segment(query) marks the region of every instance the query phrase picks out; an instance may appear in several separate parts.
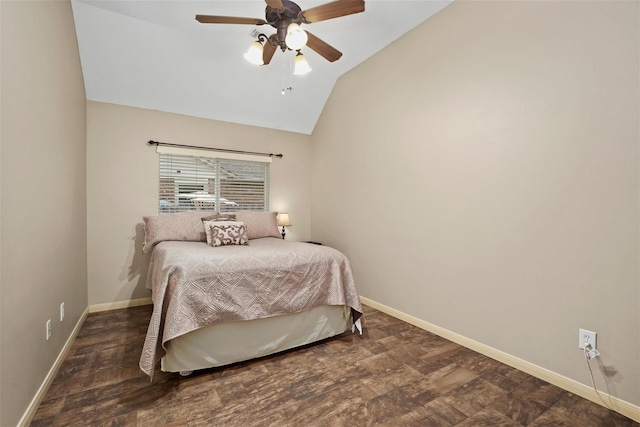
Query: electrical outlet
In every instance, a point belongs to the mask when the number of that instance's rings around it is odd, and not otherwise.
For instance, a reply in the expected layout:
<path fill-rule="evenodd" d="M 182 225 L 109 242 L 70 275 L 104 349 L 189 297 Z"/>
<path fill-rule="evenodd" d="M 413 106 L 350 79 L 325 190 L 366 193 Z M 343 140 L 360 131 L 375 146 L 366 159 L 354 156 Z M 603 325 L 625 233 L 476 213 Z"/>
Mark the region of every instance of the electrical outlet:
<path fill-rule="evenodd" d="M 64 319 L 65 312 L 64 301 L 60 306 L 60 321 L 61 323 Z"/>
<path fill-rule="evenodd" d="M 46 323 L 46 340 L 49 340 L 51 336 L 51 319 L 48 319 Z"/>
<path fill-rule="evenodd" d="M 586 343 L 590 344 L 591 348 L 591 349 L 595 350 L 597 346 L 596 345 L 596 333 L 594 332 L 583 329 L 579 329 L 579 347 L 580 349 L 584 349 Z"/>

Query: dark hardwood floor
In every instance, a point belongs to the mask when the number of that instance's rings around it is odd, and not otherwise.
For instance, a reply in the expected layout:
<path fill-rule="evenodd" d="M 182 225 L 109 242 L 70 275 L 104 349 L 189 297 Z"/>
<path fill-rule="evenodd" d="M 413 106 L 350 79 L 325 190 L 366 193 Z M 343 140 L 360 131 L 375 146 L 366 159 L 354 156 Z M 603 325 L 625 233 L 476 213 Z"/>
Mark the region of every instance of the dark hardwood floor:
<path fill-rule="evenodd" d="M 510 367 L 370 308 L 365 307 L 364 336 L 347 334 L 314 345 L 249 362 L 198 372 L 189 377 L 157 372 L 153 382 L 139 371 L 138 362 L 152 306 L 133 308 L 90 314 L 32 421 L 32 426 L 352 426 L 384 425 L 393 426 L 529 426 L 533 427 L 552 426 L 640 426 L 625 417 Z"/>

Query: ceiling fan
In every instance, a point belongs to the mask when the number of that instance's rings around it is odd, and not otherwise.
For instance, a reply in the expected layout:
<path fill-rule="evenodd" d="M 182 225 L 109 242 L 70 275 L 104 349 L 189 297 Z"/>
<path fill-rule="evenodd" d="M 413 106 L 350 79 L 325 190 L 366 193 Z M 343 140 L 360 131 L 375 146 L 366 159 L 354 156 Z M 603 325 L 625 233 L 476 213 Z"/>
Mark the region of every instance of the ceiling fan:
<path fill-rule="evenodd" d="M 307 46 L 329 61 L 334 62 L 341 57 L 342 53 L 319 38 L 308 32 L 301 29 L 299 24 L 308 24 L 362 12 L 365 10 L 364 0 L 338 0 L 308 9 L 303 11 L 297 4 L 289 0 L 266 0 L 265 19 L 207 15 L 196 15 L 196 20 L 201 23 L 226 24 L 270 25 L 278 31 L 270 36 L 258 34 L 258 41 L 254 42 L 245 56 L 247 60 L 258 65 L 269 64 L 275 52 L 279 47 L 282 51 L 291 50 L 297 51 L 296 62 L 297 67 L 300 56 L 310 72 L 310 68 L 299 51 L 303 46 Z"/>

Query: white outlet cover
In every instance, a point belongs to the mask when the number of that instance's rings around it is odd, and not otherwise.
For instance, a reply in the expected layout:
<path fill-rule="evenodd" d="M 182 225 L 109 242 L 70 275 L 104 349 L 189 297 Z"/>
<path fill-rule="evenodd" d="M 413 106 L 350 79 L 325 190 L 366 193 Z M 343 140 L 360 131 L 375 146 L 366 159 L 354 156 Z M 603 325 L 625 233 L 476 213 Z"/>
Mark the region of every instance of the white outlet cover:
<path fill-rule="evenodd" d="M 579 329 L 579 348 L 584 350 L 585 346 L 585 342 L 587 342 L 591 345 L 593 349 L 597 349 L 596 336 L 596 332 L 594 332 L 584 329 Z"/>
<path fill-rule="evenodd" d="M 64 301 L 60 306 L 60 321 L 61 323 L 64 319 L 65 311 Z"/>
<path fill-rule="evenodd" d="M 49 319 L 46 323 L 46 340 L 49 340 L 51 336 L 51 320 Z"/>

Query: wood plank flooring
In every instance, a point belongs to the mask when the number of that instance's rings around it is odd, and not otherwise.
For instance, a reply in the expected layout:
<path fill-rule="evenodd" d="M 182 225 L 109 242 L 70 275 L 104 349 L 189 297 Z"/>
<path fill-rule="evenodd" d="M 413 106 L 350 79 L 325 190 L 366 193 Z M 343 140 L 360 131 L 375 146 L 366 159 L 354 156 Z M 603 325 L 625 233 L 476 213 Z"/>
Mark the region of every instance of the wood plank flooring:
<path fill-rule="evenodd" d="M 364 316 L 365 335 L 347 334 L 296 350 L 240 364 L 197 372 L 189 378 L 158 371 L 152 383 L 137 367 L 151 311 L 151 305 L 89 315 L 63 364 L 32 421 L 32 426 L 363 426 L 369 425 L 459 427 L 506 426 L 556 427 L 569 426 L 640 426 L 629 419 L 531 376 L 368 307 Z"/>

